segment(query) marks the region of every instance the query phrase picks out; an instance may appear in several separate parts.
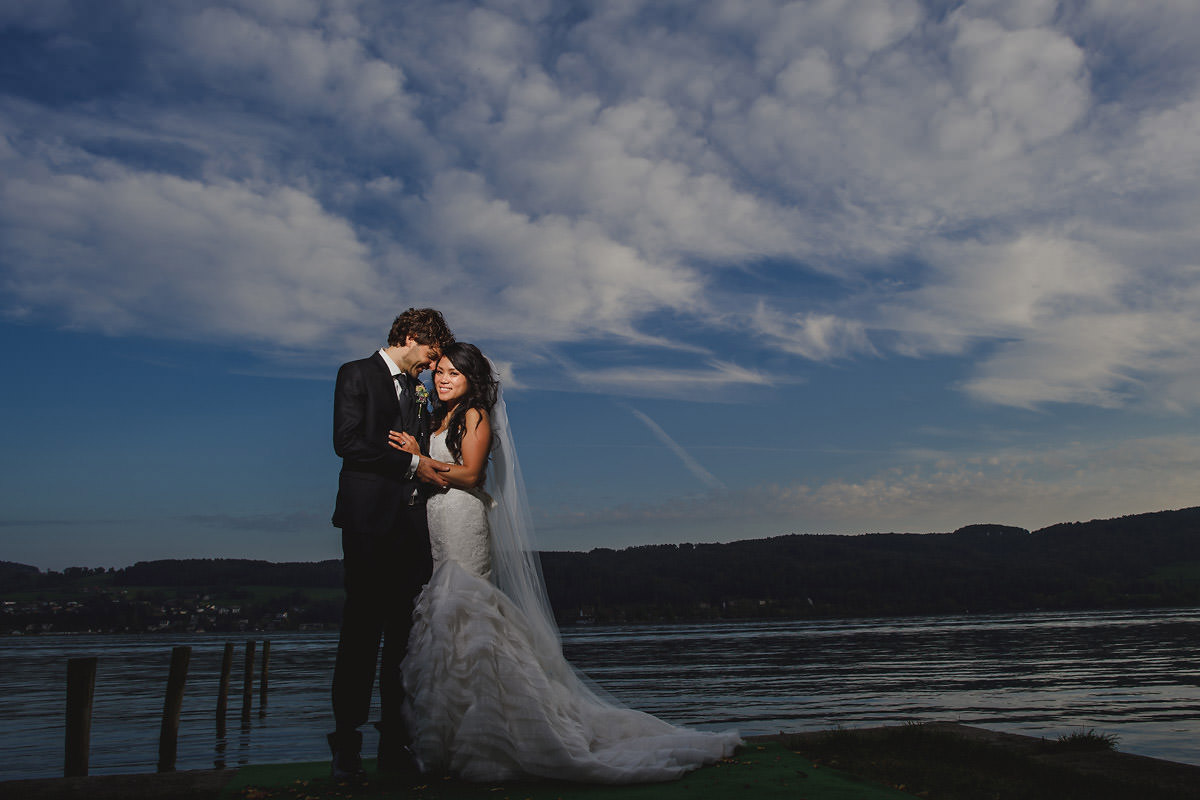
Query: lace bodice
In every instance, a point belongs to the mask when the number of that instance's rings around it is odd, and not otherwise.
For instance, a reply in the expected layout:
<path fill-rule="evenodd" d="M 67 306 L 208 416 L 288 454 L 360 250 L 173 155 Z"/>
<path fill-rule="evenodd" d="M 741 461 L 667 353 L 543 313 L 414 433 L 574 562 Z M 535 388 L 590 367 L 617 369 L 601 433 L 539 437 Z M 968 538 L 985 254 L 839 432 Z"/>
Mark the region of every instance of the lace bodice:
<path fill-rule="evenodd" d="M 481 492 L 449 488 L 430 497 L 427 503 L 427 512 L 431 541 L 431 548 L 435 566 L 446 560 L 456 561 L 470 572 L 484 578 L 489 577 L 491 569 L 489 530 L 486 513 L 486 495 Z M 433 458 L 448 463 L 454 463 L 446 442 L 446 432 L 441 432 L 431 437 L 430 454 Z"/>

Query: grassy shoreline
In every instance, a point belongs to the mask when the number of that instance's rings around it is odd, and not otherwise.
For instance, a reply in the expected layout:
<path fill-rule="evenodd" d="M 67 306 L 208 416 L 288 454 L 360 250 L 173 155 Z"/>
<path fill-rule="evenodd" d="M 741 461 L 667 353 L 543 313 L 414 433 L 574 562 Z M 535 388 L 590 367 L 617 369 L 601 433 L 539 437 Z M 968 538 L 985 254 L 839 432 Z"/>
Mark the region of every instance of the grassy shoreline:
<path fill-rule="evenodd" d="M 289 800 L 343 800 L 399 797 L 434 798 L 549 798 L 553 800 L 639 800 L 681 793 L 697 800 L 727 798 L 730 782 L 748 800 L 803 797 L 809 800 L 841 800 L 852 797 L 917 797 L 929 800 L 1185 800 L 1200 799 L 1200 767 L 1117 752 L 1110 737 L 1083 735 L 1056 741 L 957 724 L 936 722 L 875 728 L 833 730 L 751 737 L 735 757 L 670 784 L 618 787 L 550 783 L 497 786 L 430 779 L 420 786 L 399 785 L 382 778 L 357 789 L 331 782 L 324 762 L 138 775 L 101 776 L 0 782 L 0 795 L 35 800 Z"/>

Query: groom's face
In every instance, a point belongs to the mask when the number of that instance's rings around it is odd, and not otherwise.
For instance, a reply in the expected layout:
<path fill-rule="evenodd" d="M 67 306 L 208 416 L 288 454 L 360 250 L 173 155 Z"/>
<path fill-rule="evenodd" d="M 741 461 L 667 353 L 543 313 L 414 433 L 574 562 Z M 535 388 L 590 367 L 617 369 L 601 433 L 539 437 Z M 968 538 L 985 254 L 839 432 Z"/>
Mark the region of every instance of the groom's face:
<path fill-rule="evenodd" d="M 406 364 L 397 364 L 408 374 L 415 378 L 437 361 L 440 354 L 438 346 L 417 343 L 413 338 L 409 337 L 406 342 L 407 357 L 405 358 Z"/>

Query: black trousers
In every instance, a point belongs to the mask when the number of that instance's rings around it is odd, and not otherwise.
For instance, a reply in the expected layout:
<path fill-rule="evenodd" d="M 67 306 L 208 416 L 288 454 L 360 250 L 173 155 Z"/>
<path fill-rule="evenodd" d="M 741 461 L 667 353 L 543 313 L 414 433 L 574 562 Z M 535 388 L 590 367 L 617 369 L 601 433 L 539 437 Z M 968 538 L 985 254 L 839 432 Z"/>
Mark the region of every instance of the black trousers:
<path fill-rule="evenodd" d="M 332 698 L 336 728 L 334 736 L 353 741 L 354 731 L 367 722 L 377 662 L 380 674 L 381 718 L 378 726 L 383 737 L 392 740 L 391 744 L 407 744 L 409 738 L 401 716 L 404 694 L 400 666 L 407 649 L 415 598 L 431 577 L 432 562 L 424 504 L 406 506 L 393 530 L 386 533 L 367 533 L 344 529 L 342 534 L 345 600 L 332 688 Z M 379 657 L 381 640 L 383 645 L 381 664 Z"/>

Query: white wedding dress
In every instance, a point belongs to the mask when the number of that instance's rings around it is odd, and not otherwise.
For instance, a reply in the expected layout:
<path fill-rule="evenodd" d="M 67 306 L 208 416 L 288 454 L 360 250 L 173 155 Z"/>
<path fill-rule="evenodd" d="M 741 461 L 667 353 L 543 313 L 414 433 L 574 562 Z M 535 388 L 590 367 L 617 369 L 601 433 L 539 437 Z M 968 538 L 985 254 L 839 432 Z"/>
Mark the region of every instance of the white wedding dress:
<path fill-rule="evenodd" d="M 427 510 L 435 569 L 431 579 L 418 597 L 414 613 L 414 625 L 402 671 L 407 696 L 405 709 L 415 756 L 423 771 L 445 771 L 468 780 L 491 781 L 535 777 L 607 783 L 633 783 L 672 780 L 688 771 L 732 754 L 741 741 L 735 732 L 713 733 L 676 727 L 647 714 L 604 700 L 585 684 L 565 660 L 556 636 L 550 641 L 533 614 L 528 614 L 489 580 L 493 558 L 488 516 L 489 497 L 482 493 L 450 489 L 429 498 Z M 443 433 L 431 440 L 431 457 L 452 463 Z"/>

